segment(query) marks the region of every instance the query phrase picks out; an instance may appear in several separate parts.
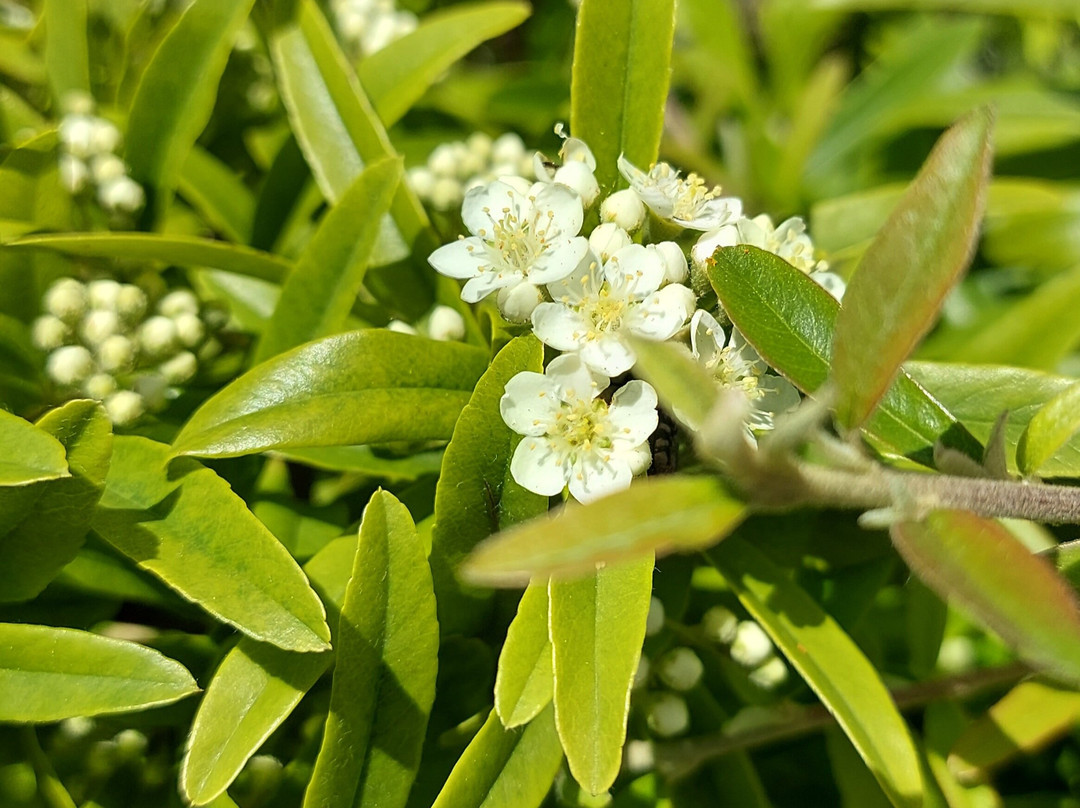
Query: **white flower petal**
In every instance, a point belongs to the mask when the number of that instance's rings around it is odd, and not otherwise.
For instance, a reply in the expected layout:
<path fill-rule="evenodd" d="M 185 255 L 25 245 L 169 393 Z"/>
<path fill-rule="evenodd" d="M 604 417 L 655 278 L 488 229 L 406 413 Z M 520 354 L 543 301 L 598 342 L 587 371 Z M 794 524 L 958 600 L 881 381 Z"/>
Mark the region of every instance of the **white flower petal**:
<path fill-rule="evenodd" d="M 511 460 L 510 468 L 513 479 L 525 489 L 543 496 L 553 496 L 560 493 L 566 485 L 568 475 L 561 456 L 551 448 L 549 442 L 542 438 L 532 437 L 525 437 L 519 443 Z"/>
<path fill-rule="evenodd" d="M 585 457 L 575 466 L 569 479 L 570 494 L 581 503 L 588 503 L 607 495 L 628 488 L 633 478 L 629 464 L 611 454 L 603 456 L 591 455 Z"/>
<path fill-rule="evenodd" d="M 529 282 L 537 285 L 548 284 L 565 278 L 577 269 L 589 251 L 588 240 L 584 237 L 579 236 L 557 244 L 540 256 L 527 273 Z"/>
<path fill-rule="evenodd" d="M 589 369 L 577 354 L 564 354 L 551 361 L 544 374 L 557 384 L 563 398 L 583 398 L 590 400 L 594 398 L 609 385 L 609 377 Z"/>
<path fill-rule="evenodd" d="M 632 244 L 617 251 L 602 268 L 604 276 L 614 289 L 618 289 L 628 297 L 643 298 L 656 291 L 663 282 L 665 274 L 665 264 L 658 253 L 638 244 Z"/>
<path fill-rule="evenodd" d="M 608 415 L 608 421 L 612 428 L 613 439 L 623 442 L 633 447 L 647 440 L 656 429 L 658 423 L 657 396 L 653 387 L 644 381 L 632 380 L 622 387 L 614 394 Z"/>
<path fill-rule="evenodd" d="M 465 196 L 462 206 L 462 220 L 468 230 L 475 236 L 491 238 L 493 230 L 493 221 L 504 218 L 503 210 L 509 208 L 509 212 L 521 221 L 532 212 L 532 205 L 529 200 L 509 185 L 497 180 L 487 184 L 471 189 Z"/>
<path fill-rule="evenodd" d="M 579 234 L 584 216 L 582 201 L 576 192 L 565 186 L 557 184 L 550 184 L 543 187 L 535 196 L 532 204 L 538 212 L 541 224 L 550 216 L 554 226 L 558 228 L 558 234 L 564 237 L 572 237 Z"/>
<path fill-rule="evenodd" d="M 690 289 L 679 284 L 669 284 L 649 297 L 627 315 L 626 326 L 631 332 L 639 336 L 655 340 L 667 340 L 681 329 L 694 309 L 696 297 Z"/>
<path fill-rule="evenodd" d="M 524 371 L 517 374 L 507 382 L 504 394 L 500 400 L 500 412 L 505 423 L 514 431 L 522 435 L 537 436 L 546 434 L 560 408 L 559 387 L 549 378 L 539 373 Z"/>
<path fill-rule="evenodd" d="M 630 370 L 636 361 L 636 355 L 625 342 L 615 336 L 605 335 L 597 339 L 586 342 L 582 345 L 580 353 L 583 361 L 591 368 L 610 377 Z"/>
<path fill-rule="evenodd" d="M 786 412 L 798 406 L 802 400 L 798 391 L 791 383 L 779 376 L 764 375 L 758 378 L 758 388 L 765 393 L 761 398 L 754 401 L 754 408 L 776 414 Z"/>
<path fill-rule="evenodd" d="M 440 247 L 431 254 L 428 259 L 430 265 L 438 272 L 449 277 L 459 279 L 466 279 L 474 277 L 481 273 L 483 268 L 487 262 L 487 252 L 481 240 L 474 237 L 458 240 Z"/>
<path fill-rule="evenodd" d="M 709 200 L 701 205 L 695 216 L 689 219 L 674 218 L 675 222 L 688 229 L 707 231 L 716 229 L 728 223 L 739 219 L 742 213 L 742 203 L 737 197 L 724 197 Z"/>
<path fill-rule="evenodd" d="M 740 242 L 739 230 L 735 224 L 728 224 L 704 234 L 691 249 L 691 257 L 695 264 L 700 267 L 720 248 L 734 246 Z"/>
<path fill-rule="evenodd" d="M 692 356 L 702 361 L 707 361 L 726 344 L 726 336 L 724 330 L 709 312 L 699 309 L 694 313 L 690 323 L 690 335 Z"/>
<path fill-rule="evenodd" d="M 598 277 L 600 261 L 590 250 L 586 252 L 573 272 L 561 279 L 547 284 L 547 289 L 553 300 L 570 305 L 576 305 L 582 302 L 585 296 L 592 291 L 600 289 L 600 282 Z"/>
<path fill-rule="evenodd" d="M 541 303 L 534 309 L 532 317 L 534 333 L 545 344 L 562 351 L 577 351 L 590 328 L 589 324 L 580 313 L 559 303 Z"/>
<path fill-rule="evenodd" d="M 492 271 L 487 271 L 467 281 L 462 290 L 461 296 L 466 302 L 473 303 L 477 302 L 496 290 L 517 285 L 522 282 L 520 276 L 514 273 L 500 273 Z"/>

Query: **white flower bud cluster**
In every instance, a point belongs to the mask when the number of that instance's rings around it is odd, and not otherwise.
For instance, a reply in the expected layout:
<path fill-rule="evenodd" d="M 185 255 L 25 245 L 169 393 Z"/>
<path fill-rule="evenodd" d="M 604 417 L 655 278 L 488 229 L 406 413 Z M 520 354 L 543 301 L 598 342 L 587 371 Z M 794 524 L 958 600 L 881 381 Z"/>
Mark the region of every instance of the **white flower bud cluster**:
<path fill-rule="evenodd" d="M 58 170 L 62 185 L 73 195 L 93 192 L 102 208 L 111 214 L 129 216 L 139 211 L 145 203 L 145 194 L 141 185 L 129 177 L 127 166 L 117 154 L 122 140 L 120 130 L 110 121 L 95 115 L 93 100 L 83 93 L 69 93 L 64 100 L 65 113 L 58 127 L 60 149 Z"/>
<path fill-rule="evenodd" d="M 179 393 L 174 388 L 187 382 L 197 373 L 199 358 L 208 358 L 221 349 L 197 297 L 188 289 L 177 289 L 164 295 L 151 313 L 147 293 L 139 286 L 105 278 L 84 283 L 66 276 L 51 284 L 43 298 L 43 313 L 32 324 L 32 338 L 36 346 L 47 354 L 45 373 L 67 398 L 83 396 L 102 401 L 111 420 L 119 426 L 130 425 L 148 410 L 158 410 Z"/>
<path fill-rule="evenodd" d="M 416 335 L 421 334 L 435 340 L 442 341 L 459 341 L 465 338 L 466 331 L 465 322 L 460 312 L 451 307 L 439 304 L 433 307 L 418 323 L 418 328 L 400 320 L 391 320 L 386 326 L 389 330 L 401 333 Z"/>
<path fill-rule="evenodd" d="M 701 631 L 707 639 L 718 644 L 728 646 L 731 658 L 742 667 L 749 669 L 748 678 L 755 685 L 764 690 L 774 690 L 788 679 L 787 665 L 776 655 L 774 645 L 762 628 L 752 620 L 740 621 L 734 613 L 722 606 L 714 606 L 705 612 L 700 623 Z"/>
<path fill-rule="evenodd" d="M 332 0 L 331 9 L 337 31 L 346 48 L 356 57 L 371 55 L 414 30 L 418 24 L 418 18 L 411 12 L 398 9 L 392 0 Z"/>
<path fill-rule="evenodd" d="M 425 165 L 410 168 L 408 172 L 409 183 L 423 202 L 434 210 L 447 212 L 461 205 L 465 194 L 470 190 L 504 177 L 520 177 L 533 171 L 533 157 L 527 151 L 521 137 L 514 133 L 505 133 L 494 140 L 484 132 L 475 132 L 465 140 L 439 144 L 430 154 Z"/>

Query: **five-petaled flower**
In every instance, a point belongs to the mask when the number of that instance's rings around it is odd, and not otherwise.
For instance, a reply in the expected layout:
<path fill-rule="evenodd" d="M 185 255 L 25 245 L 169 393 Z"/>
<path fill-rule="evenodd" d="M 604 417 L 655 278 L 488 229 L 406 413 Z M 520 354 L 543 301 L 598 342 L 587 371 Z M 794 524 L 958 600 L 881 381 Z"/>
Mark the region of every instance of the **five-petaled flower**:
<path fill-rule="evenodd" d="M 565 354 L 551 361 L 545 373 L 521 372 L 509 380 L 500 403 L 502 418 L 511 429 L 524 436 L 515 450 L 510 467 L 514 481 L 531 492 L 548 496 L 559 494 L 567 486 L 573 498 L 585 503 L 628 487 L 633 476 L 644 471 L 651 460 L 647 440 L 658 424 L 656 393 L 648 383 L 633 379 L 614 393 L 610 404 L 599 397 L 610 379 L 589 369 L 576 354 Z"/>
<path fill-rule="evenodd" d="M 621 154 L 618 160 L 619 171 L 649 209 L 657 216 L 687 229 L 709 231 L 739 219 L 742 214 L 742 203 L 737 197 L 720 197 L 720 187 L 709 188 L 701 177 L 692 173 L 683 178 L 673 167 L 664 162 L 655 163 L 647 173 L 630 162 Z"/>
<path fill-rule="evenodd" d="M 680 284 L 669 284 L 660 289 L 665 279 L 665 263 L 660 253 L 637 244 L 631 244 L 618 250 L 601 266 L 598 260 L 591 261 L 563 280 L 548 284 L 548 290 L 555 302 L 539 304 L 533 312 L 533 330 L 541 341 L 561 351 L 580 351 L 582 361 L 592 369 L 612 377 L 628 370 L 635 364 L 636 356 L 626 339 L 627 334 L 654 340 L 667 340 L 683 327 L 694 308 L 695 296 L 690 289 Z"/>

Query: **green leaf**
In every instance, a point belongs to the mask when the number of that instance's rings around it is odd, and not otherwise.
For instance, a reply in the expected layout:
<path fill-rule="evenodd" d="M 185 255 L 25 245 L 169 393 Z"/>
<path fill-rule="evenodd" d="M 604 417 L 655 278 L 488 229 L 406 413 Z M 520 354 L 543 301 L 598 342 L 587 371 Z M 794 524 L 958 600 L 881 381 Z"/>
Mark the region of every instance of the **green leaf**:
<path fill-rule="evenodd" d="M 1017 454 L 1017 465 L 1024 474 L 1035 474 L 1051 458 L 1061 450 L 1080 429 L 1080 384 L 1074 384 L 1057 395 L 1035 413 L 1020 437 Z"/>
<path fill-rule="evenodd" d="M 179 788 L 186 800 L 194 805 L 206 805 L 227 789 L 248 760 L 279 725 L 287 718 L 303 696 L 326 670 L 332 661 L 332 654 L 291 653 L 244 637 L 226 656 L 212 678 L 193 721 L 180 771 Z"/>
<path fill-rule="evenodd" d="M 363 281 L 380 227 L 380 223 L 402 178 L 402 164 L 399 158 L 387 158 L 367 167 L 324 217 L 284 285 L 277 305 L 255 353 L 253 365 L 306 342 L 339 332 L 344 326 Z"/>
<path fill-rule="evenodd" d="M 117 550 L 211 614 L 256 639 L 293 651 L 321 651 L 327 649 L 330 637 L 322 605 L 294 560 L 223 479 L 194 460 L 184 458 L 169 464 L 172 455 L 169 446 L 138 437 L 118 437 L 104 493 L 92 521 L 94 530 Z"/>
<path fill-rule="evenodd" d="M 92 510 L 100 496 L 109 465 L 113 442 L 110 423 L 102 408 L 96 402 L 81 400 L 69 403 L 48 413 L 37 422 L 37 428 L 57 439 L 66 451 L 70 476 L 17 487 L 0 488 L 0 602 L 25 600 L 35 597 L 77 553 L 89 527 Z"/>
<path fill-rule="evenodd" d="M 440 342 L 383 330 L 350 332 L 304 345 L 259 365 L 219 391 L 192 415 L 174 443 L 176 454 L 224 457 L 255 453 L 275 448 L 338 446 L 408 440 L 446 440 L 487 362 L 484 350 L 458 343 Z"/>
<path fill-rule="evenodd" d="M 22 486 L 30 483 L 70 476 L 67 463 L 65 446 L 53 435 L 6 411 L 0 409 L 0 486 Z"/>
<path fill-rule="evenodd" d="M 68 718 L 137 710 L 170 703 L 198 691 L 195 681 L 184 667 L 156 651 L 131 642 L 109 638 L 78 630 L 23 624 L 0 624 L 0 721 L 22 723 L 48 723 Z"/>
<path fill-rule="evenodd" d="M 508 730 L 503 728 L 494 710 L 458 760 L 432 808 L 538 808 L 548 793 L 558 771 L 563 755 L 555 726 L 553 709 L 549 706 L 526 726 Z"/>
<path fill-rule="evenodd" d="M 42 9 L 46 32 L 44 39 L 46 68 L 54 97 L 61 102 L 70 91 L 90 92 L 90 67 L 87 37 L 87 0 L 46 0 Z"/>
<path fill-rule="evenodd" d="M 548 634 L 548 589 L 545 582 L 529 584 L 519 603 L 517 613 L 509 627 L 499 659 L 494 694 L 496 712 L 504 727 L 511 728 L 528 723 L 551 702 L 553 691 L 552 649 Z"/>
<path fill-rule="evenodd" d="M 384 126 L 393 126 L 452 65 L 483 42 L 511 30 L 528 18 L 531 9 L 526 2 L 500 1 L 466 4 L 438 10 L 424 16 L 416 29 L 362 60 L 358 67 L 359 78 Z"/>
<path fill-rule="evenodd" d="M 652 587 L 653 557 L 651 553 L 636 560 L 597 568 L 592 575 L 572 581 L 551 581 L 549 587 L 550 611 L 550 636 L 553 649 L 555 721 L 571 772 L 581 787 L 595 795 L 609 789 L 619 772 L 627 727 L 630 691 L 640 657 Z"/>
<path fill-rule="evenodd" d="M 294 267 L 290 261 L 271 254 L 243 246 L 190 236 L 143 233 L 62 233 L 28 236 L 2 245 L 4 249 L 46 249 L 73 256 L 140 261 L 155 261 L 172 265 L 214 268 L 273 282 L 282 282 Z"/>
<path fill-rule="evenodd" d="M 573 503 L 496 536 L 480 545 L 462 568 L 463 577 L 477 583 L 498 586 L 526 585 L 533 577 L 582 575 L 591 572 L 597 563 L 632 558 L 647 554 L 699 549 L 720 540 L 740 523 L 746 514 L 745 505 L 732 498 L 717 479 L 711 477 L 663 476 L 635 482 L 631 488 L 586 505 Z"/>
<path fill-rule="evenodd" d="M 308 806 L 404 806 L 420 762 L 420 755 L 429 714 L 434 700 L 439 639 L 432 579 L 422 545 L 407 509 L 388 492 L 376 491 L 365 510 L 350 583 L 345 596 L 336 642 L 337 661 L 325 734 L 303 805 Z"/>
<path fill-rule="evenodd" d="M 596 177 L 603 192 L 611 192 L 619 181 L 617 160 L 621 153 L 632 163 L 644 169 L 655 161 L 658 154 L 668 91 L 675 18 L 675 0 L 629 0 L 613 3 L 608 0 L 583 0 L 578 12 L 572 73 L 570 130 L 573 135 L 587 142 L 597 159 Z"/>
<path fill-rule="evenodd" d="M 217 90 L 237 33 L 247 18 L 255 0 L 192 0 L 158 47 L 143 73 L 130 108 L 125 153 L 132 177 L 148 187 L 148 215 L 157 215 L 176 185 L 181 168 L 196 140 L 209 120 L 214 106 Z"/>
<path fill-rule="evenodd" d="M 924 521 L 899 523 L 891 529 L 892 540 L 910 567 L 931 589 L 998 634 L 1024 658 L 1058 679 L 1074 684 L 1080 682 L 1080 605 L 1074 592 L 1046 560 L 1032 554 L 1024 544 L 1000 524 L 963 511 L 941 510 L 932 512 Z"/>
<path fill-rule="evenodd" d="M 699 428 L 704 422 L 716 400 L 718 391 L 715 383 L 699 362 L 695 361 L 683 346 L 674 343 L 632 338 L 631 343 L 637 358 L 634 368 L 636 375 L 650 383 L 656 390 L 664 409 L 693 429 Z"/>
<path fill-rule="evenodd" d="M 838 722 L 895 806 L 921 806 L 922 781 L 918 757 L 908 729 L 874 667 L 841 627 L 761 552 L 738 537 L 731 537 L 709 552 L 710 558 L 749 613 L 756 619 Z"/>
<path fill-rule="evenodd" d="M 548 506 L 548 499 L 525 490 L 513 480 L 510 471 L 511 458 L 520 438 L 505 424 L 500 413 L 500 402 L 507 382 L 520 371 L 543 372 L 543 346 L 535 337 L 528 335 L 514 339 L 500 351 L 478 383 L 454 430 L 453 436 L 444 454 L 441 473 L 435 492 L 435 525 L 433 530 L 431 562 L 439 609 L 440 626 L 444 634 L 470 634 L 481 628 L 493 592 L 463 586 L 457 577 L 460 564 L 479 542 L 498 530 L 545 512 Z"/>
<path fill-rule="evenodd" d="M 840 304 L 813 281 L 774 254 L 748 246 L 719 249 L 707 271 L 727 315 L 766 361 L 804 392 L 812 395 L 828 377 L 834 330 Z M 932 464 L 933 446 L 938 440 L 981 460 L 982 448 L 945 408 L 902 371 L 864 427 L 864 432 L 880 450 L 911 458 L 928 465 Z"/>
<path fill-rule="evenodd" d="M 234 170 L 203 149 L 196 145 L 188 154 L 181 168 L 179 178 L 179 189 L 181 194 L 194 208 L 198 210 L 212 227 L 233 242 L 247 244 L 252 231 L 255 208 L 254 196 Z"/>
<path fill-rule="evenodd" d="M 979 110 L 964 118 L 942 136 L 896 208 L 862 258 L 848 286 L 835 326 L 831 375 L 837 390 L 836 410 L 839 421 L 849 429 L 863 424 L 888 390 L 901 365 L 934 322 L 942 302 L 970 260 L 983 212 L 991 165 L 991 131 L 994 119 L 988 110 Z"/>

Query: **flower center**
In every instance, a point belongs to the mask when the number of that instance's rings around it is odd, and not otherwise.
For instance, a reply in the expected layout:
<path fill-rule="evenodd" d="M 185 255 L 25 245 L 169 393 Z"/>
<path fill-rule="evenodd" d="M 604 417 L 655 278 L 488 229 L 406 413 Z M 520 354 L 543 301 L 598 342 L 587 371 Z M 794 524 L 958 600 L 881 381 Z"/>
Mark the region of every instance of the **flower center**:
<path fill-rule="evenodd" d="M 597 295 L 588 299 L 581 304 L 580 311 L 591 324 L 587 338 L 594 339 L 607 333 L 618 331 L 621 326 L 623 317 L 629 306 L 627 298 L 612 296 L 610 287 L 606 282 Z"/>
<path fill-rule="evenodd" d="M 672 218 L 688 220 L 695 218 L 704 204 L 720 196 L 721 188 L 717 186 L 709 189 L 702 178 L 694 173 L 688 174 L 685 179 L 679 177 L 679 173 L 666 163 L 658 163 L 648 172 L 647 184 L 659 190 L 673 202 Z"/>
<path fill-rule="evenodd" d="M 493 216 L 490 208 L 484 209 L 492 224 L 491 233 L 482 235 L 496 258 L 495 270 L 510 270 L 524 275 L 549 246 L 549 239 L 559 232 L 554 222 L 555 216 L 554 211 L 531 210 L 528 215 L 521 215 L 515 207 L 508 206 L 501 209 L 499 217 Z"/>
<path fill-rule="evenodd" d="M 564 403 L 556 416 L 549 435 L 560 442 L 570 454 L 575 455 L 579 451 L 588 452 L 592 450 L 610 448 L 612 444 L 608 431 L 607 419 L 608 405 L 600 399 L 589 400 L 575 398 Z"/>
<path fill-rule="evenodd" d="M 764 397 L 766 391 L 759 386 L 758 375 L 734 347 L 728 346 L 718 351 L 706 364 L 707 369 L 712 373 L 714 378 L 721 387 L 740 390 L 751 400 L 756 400 Z"/>

